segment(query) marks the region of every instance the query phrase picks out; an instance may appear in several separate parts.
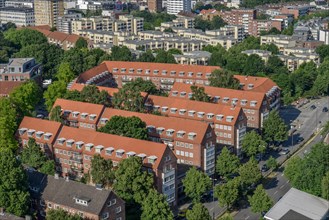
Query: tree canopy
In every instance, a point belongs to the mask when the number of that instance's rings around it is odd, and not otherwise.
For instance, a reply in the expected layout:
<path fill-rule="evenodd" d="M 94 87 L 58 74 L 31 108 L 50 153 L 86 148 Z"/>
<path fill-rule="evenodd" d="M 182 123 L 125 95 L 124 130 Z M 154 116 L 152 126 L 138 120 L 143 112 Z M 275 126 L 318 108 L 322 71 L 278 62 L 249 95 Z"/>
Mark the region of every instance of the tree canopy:
<path fill-rule="evenodd" d="M 230 152 L 227 148 L 228 147 L 224 147 L 221 152 L 217 159 L 216 164 L 216 170 L 218 174 L 222 176 L 226 179 L 228 179 L 232 174 L 236 174 L 240 165 L 240 161 L 238 157 Z"/>
<path fill-rule="evenodd" d="M 201 203 L 198 203 L 194 204 L 192 209 L 191 210 L 187 210 L 186 215 L 186 219 L 189 220 L 210 220 L 212 219 L 209 213 L 209 212 L 205 206 Z"/>
<path fill-rule="evenodd" d="M 77 214 L 71 215 L 67 212 L 62 209 L 51 209 L 47 212 L 46 219 L 47 220 L 82 220 L 82 218 Z"/>
<path fill-rule="evenodd" d="M 235 179 L 231 180 L 224 184 L 215 186 L 215 190 L 214 194 L 218 199 L 219 203 L 221 206 L 225 206 L 229 209 L 231 208 L 233 204 L 237 201 L 239 193 L 239 184 L 240 186 L 239 178 L 233 178 Z"/>
<path fill-rule="evenodd" d="M 242 148 L 243 150 L 249 157 L 254 156 L 259 153 L 264 153 L 264 152 L 266 148 L 266 142 L 262 140 L 262 137 L 254 131 L 249 131 L 251 132 L 247 132 L 242 141 Z"/>
<path fill-rule="evenodd" d="M 260 171 L 258 167 L 257 161 L 253 158 L 252 157 L 249 161 L 241 166 L 240 166 L 239 170 L 239 174 L 241 178 L 241 182 L 244 188 L 246 188 L 253 185 L 254 184 L 256 184 L 261 180 L 262 176 Z"/>
<path fill-rule="evenodd" d="M 223 88 L 239 89 L 240 84 L 238 80 L 234 78 L 233 74 L 225 70 L 214 70 L 211 75 L 209 79 L 210 83 L 210 86 L 218 87 Z"/>
<path fill-rule="evenodd" d="M 263 137 L 266 141 L 270 142 L 274 142 L 274 141 L 278 142 L 282 142 L 288 139 L 288 134 L 287 127 L 277 111 L 271 111 L 269 114 L 268 118 L 264 120 L 263 127 Z"/>
<path fill-rule="evenodd" d="M 111 160 L 107 160 L 102 157 L 99 155 L 94 155 L 91 161 L 91 170 L 90 175 L 91 173 L 92 181 L 96 184 L 101 184 L 104 186 L 108 186 L 112 184 L 114 180 L 114 177 L 113 164 Z"/>
<path fill-rule="evenodd" d="M 210 97 L 205 92 L 205 91 L 204 87 L 200 87 L 196 86 L 193 85 L 192 87 L 191 85 L 192 97 L 189 99 L 197 101 L 210 102 Z"/>
<path fill-rule="evenodd" d="M 17 126 L 17 118 L 16 118 L 18 113 L 9 99 L 10 98 L 0 98 L 0 151 L 3 149 L 9 149 L 14 151 L 18 148 L 18 144 L 14 138 L 14 133 L 16 132 Z"/>
<path fill-rule="evenodd" d="M 254 192 L 254 194 L 248 198 L 251 208 L 252 212 L 257 213 L 261 213 L 266 212 L 272 207 L 273 203 L 273 202 L 269 196 L 267 194 L 262 185 L 258 185 Z"/>

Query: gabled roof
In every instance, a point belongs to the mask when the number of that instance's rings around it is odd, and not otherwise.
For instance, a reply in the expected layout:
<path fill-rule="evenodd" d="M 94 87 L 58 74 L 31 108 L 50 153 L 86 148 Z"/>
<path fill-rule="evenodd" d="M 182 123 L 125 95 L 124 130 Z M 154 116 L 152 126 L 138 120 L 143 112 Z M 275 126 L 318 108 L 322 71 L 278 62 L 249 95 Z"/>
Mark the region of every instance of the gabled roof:
<path fill-rule="evenodd" d="M 234 107 L 217 104 L 181 99 L 169 97 L 165 97 L 150 95 L 145 105 L 149 104 L 153 106 L 159 106 L 160 108 L 165 106 L 169 108 L 167 112 L 168 112 L 168 116 L 178 117 L 183 118 L 211 122 L 216 121 L 216 115 L 223 115 L 224 120 L 216 122 L 217 123 L 233 125 L 237 122 L 238 118 L 242 111 L 241 107 Z M 188 114 L 189 111 L 195 111 L 195 117 L 189 117 Z M 230 122 L 228 122 L 224 119 L 229 116 L 233 116 L 233 120 Z M 177 112 L 174 114 L 170 112 L 170 108 L 176 108 Z M 214 114 L 213 119 L 207 119 L 207 114 Z M 186 111 L 184 115 L 179 114 L 179 110 L 184 110 Z M 199 112 L 205 115 L 201 118 L 196 115 Z"/>
<path fill-rule="evenodd" d="M 95 86 L 101 91 L 105 91 L 111 96 L 112 96 L 120 90 L 118 88 L 114 88 L 99 86 Z M 74 82 L 70 88 L 70 90 L 71 90 L 74 91 L 72 90 L 82 91 L 85 86 L 88 86 L 85 84 L 75 83 Z"/>
<path fill-rule="evenodd" d="M 56 31 L 52 32 L 46 37 L 56 40 L 57 40 L 61 42 L 63 42 L 69 35 L 65 33 Z"/>
<path fill-rule="evenodd" d="M 32 137 L 36 139 L 37 142 L 48 142 L 53 143 L 55 140 L 55 138 L 62 125 L 58 122 L 29 117 L 25 116 L 19 126 L 18 132 L 21 129 L 26 131 L 21 135 L 20 136 L 21 138 L 28 139 L 29 138 L 28 133 L 29 130 L 34 130 Z M 40 139 L 36 138 L 36 133 L 43 131 L 42 136 Z M 49 140 L 44 140 L 44 136 L 49 133 Z"/>
<path fill-rule="evenodd" d="M 115 135 L 98 132 L 94 131 L 64 126 L 58 136 L 58 138 L 64 138 L 67 140 L 71 139 L 75 141 L 75 143 L 81 141 L 85 144 L 92 143 L 94 147 L 91 148 L 91 152 L 86 150 L 84 145 L 81 150 L 77 149 L 74 143 L 71 148 L 65 145 L 67 144 L 60 145 L 56 142 L 54 146 L 56 148 L 74 150 L 78 152 L 83 152 L 84 154 L 95 155 L 95 147 L 99 145 L 105 147 L 101 152 L 101 156 L 107 159 L 110 159 L 114 161 L 120 161 L 123 159 L 127 158 L 125 154 L 122 158 L 118 158 L 115 154 L 116 150 L 122 149 L 126 153 L 130 151 L 136 152 L 136 156 L 137 155 L 142 153 L 148 155 L 145 157 L 151 156 L 155 156 L 158 158 L 153 165 L 148 163 L 147 159 L 144 160 L 144 165 L 151 167 L 155 169 L 159 166 L 161 160 L 167 148 L 165 144 L 136 139 Z M 106 154 L 105 150 L 111 146 L 115 152 L 110 155 Z"/>
<path fill-rule="evenodd" d="M 245 76 L 241 75 L 234 75 L 234 77 L 240 81 L 240 84 L 243 84 L 242 89 L 245 90 L 249 90 L 248 88 L 248 84 L 253 84 L 253 89 L 249 89 L 257 92 L 259 92 L 266 93 L 276 86 L 277 88 L 277 84 L 273 82 L 270 78 L 264 77 Z"/>
<path fill-rule="evenodd" d="M 69 43 L 75 44 L 76 42 L 80 37 L 79 35 L 71 34 L 70 35 L 69 34 L 65 40 L 66 41 L 71 42 Z"/>
<path fill-rule="evenodd" d="M 207 130 L 210 125 L 209 124 L 197 121 L 179 118 L 168 117 L 149 114 L 139 113 L 110 108 L 106 108 L 104 112 L 101 117 L 101 119 L 109 119 L 114 116 L 119 116 L 130 117 L 135 116 L 139 118 L 146 123 L 147 126 L 153 126 L 156 128 L 160 128 L 160 127 L 164 128 L 164 131 L 168 129 L 175 129 L 174 137 L 176 137 L 176 133 L 184 130 L 185 134 L 183 138 L 173 138 L 179 140 L 190 143 L 194 143 L 201 144 L 205 135 L 206 135 Z M 188 133 L 195 132 L 197 134 L 193 140 L 188 139 Z M 166 132 L 162 133 L 161 137 L 166 138 Z M 101 126 L 100 121 L 97 125 Z M 172 137 L 167 137 L 171 139 Z"/>
<path fill-rule="evenodd" d="M 257 92 L 253 90 L 238 90 L 223 88 L 214 87 L 206 86 L 200 86 L 205 89 L 205 93 L 211 96 L 212 98 L 216 96 L 220 98 L 219 103 L 225 105 L 232 105 L 232 99 L 236 98 L 238 100 L 236 103 L 237 106 L 249 108 L 254 109 L 260 109 L 262 105 L 262 103 L 265 98 L 265 93 Z M 191 85 L 188 84 L 175 82 L 169 94 L 169 97 L 180 98 L 189 99 L 188 93 L 192 93 L 191 89 Z M 250 101 L 255 101 L 257 102 L 255 107 L 250 106 Z M 225 97 L 229 98 L 229 101 L 226 103 L 220 101 Z M 247 100 L 247 104 L 244 106 L 241 105 L 241 100 Z M 186 95 L 183 97 L 180 96 L 179 92 L 186 92 Z M 173 93 L 174 91 L 178 92 L 177 96 L 174 96 Z"/>
<path fill-rule="evenodd" d="M 22 84 L 24 82 L 18 81 L 0 81 L 0 97 L 3 96 L 8 96 L 13 90 L 14 89 Z"/>
<path fill-rule="evenodd" d="M 79 75 L 76 81 L 78 83 L 85 83 L 90 79 L 95 76 L 103 72 L 108 71 L 107 67 L 105 63 L 103 63 L 99 65 L 91 69 L 90 69 L 83 73 Z"/>

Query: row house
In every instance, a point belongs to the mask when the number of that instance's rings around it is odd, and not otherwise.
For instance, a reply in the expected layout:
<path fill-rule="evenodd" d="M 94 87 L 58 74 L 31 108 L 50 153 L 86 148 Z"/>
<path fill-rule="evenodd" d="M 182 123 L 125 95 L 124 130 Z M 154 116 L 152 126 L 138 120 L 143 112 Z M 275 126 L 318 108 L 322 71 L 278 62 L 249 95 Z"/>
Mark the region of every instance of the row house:
<path fill-rule="evenodd" d="M 72 84 L 73 83 L 77 83 L 89 85 L 94 85 L 98 86 L 107 85 L 111 85 L 112 80 L 113 82 L 113 77 L 111 73 L 109 71 L 106 64 L 104 62 L 99 65 L 91 69 L 90 69 L 83 73 L 78 76 L 77 79 L 73 80 L 75 81 L 71 83 L 68 85 L 69 88 Z"/>
<path fill-rule="evenodd" d="M 49 159 L 53 157 L 53 146 L 57 136 L 62 126 L 61 123 L 52 121 L 45 120 L 41 120 L 36 118 L 29 117 L 25 117 L 22 121 L 16 134 L 16 136 L 19 140 L 19 141 L 22 146 L 26 146 L 27 145 L 30 138 L 31 138 L 35 139 L 36 143 L 42 150 L 46 155 Z"/>
<path fill-rule="evenodd" d="M 95 220 L 102 220 L 106 219 L 111 220 L 125 220 L 125 202 L 112 191 L 70 180 L 62 178 L 57 174 L 54 176 L 47 175 L 30 169 L 27 169 L 28 184 L 31 197 L 31 202 L 38 212 L 37 219 L 45 219 L 48 211 L 53 210 L 60 209 L 64 210 L 71 215 L 79 215 L 82 219 Z"/>
<path fill-rule="evenodd" d="M 77 128 L 80 128 L 92 130 L 96 130 L 97 126 L 97 124 L 105 108 L 103 105 L 94 104 L 90 103 L 74 101 L 62 99 L 57 99 L 54 104 L 53 107 L 60 106 L 62 111 L 62 116 L 66 125 Z"/>
<path fill-rule="evenodd" d="M 102 127 L 114 116 L 130 117 L 134 116 L 139 118 L 146 123 L 148 132 L 149 140 L 166 144 L 175 154 L 177 158 L 177 163 L 191 166 L 195 166 L 199 168 L 209 175 L 214 174 L 215 168 L 215 149 L 216 137 L 214 131 L 208 124 L 197 121 L 189 120 L 178 118 L 167 117 L 150 114 L 139 113 L 133 112 L 110 108 L 106 108 L 98 124 L 98 128 Z"/>
<path fill-rule="evenodd" d="M 150 111 L 158 112 L 165 116 L 180 118 L 205 122 L 210 124 L 214 130 L 217 137 L 216 142 L 221 146 L 228 146 L 240 156 L 241 154 L 241 144 L 244 134 L 245 136 L 247 122 L 246 117 L 241 108 L 237 106 L 228 106 L 182 99 L 149 95 L 144 107 Z"/>
<path fill-rule="evenodd" d="M 232 106 L 237 106 L 242 108 L 247 118 L 247 127 L 255 129 L 261 129 L 264 119 L 266 119 L 269 113 L 267 101 L 265 93 L 255 92 L 253 91 L 237 90 L 222 88 L 206 86 L 202 88 L 204 88 L 205 92 L 210 98 L 212 103 L 217 103 L 221 105 Z M 185 84 L 181 83 L 175 83 L 172 89 L 169 94 L 169 97 L 185 99 L 190 100 L 193 94 L 190 85 Z"/>
<path fill-rule="evenodd" d="M 3 97 L 9 97 L 10 93 L 16 88 L 20 86 L 23 82 L 19 81 L 0 81 L 0 98 Z"/>
<path fill-rule="evenodd" d="M 130 138 L 98 132 L 91 130 L 75 128 L 62 125 L 52 139 L 53 156 L 56 163 L 56 171 L 63 176 L 74 178 L 81 178 L 90 171 L 92 157 L 97 154 L 106 159 L 112 160 L 114 166 L 118 165 L 120 161 L 129 157 L 134 156 L 141 157 L 145 170 L 154 175 L 155 185 L 159 192 L 165 194 L 170 205 L 176 205 L 177 197 L 176 173 L 177 171 L 177 159 L 175 155 L 169 147 L 162 143 L 158 143 Z M 32 119 L 26 116 L 22 122 L 34 125 L 41 124 L 43 120 L 39 119 Z M 23 133 L 18 133 L 18 139 L 22 140 L 26 139 Z M 38 129 L 41 131 L 46 131 L 49 124 L 45 124 L 45 127 Z M 25 128 L 22 123 L 18 130 Z M 58 123 L 51 121 L 46 121 L 49 123 Z M 35 129 L 33 127 L 28 129 Z"/>

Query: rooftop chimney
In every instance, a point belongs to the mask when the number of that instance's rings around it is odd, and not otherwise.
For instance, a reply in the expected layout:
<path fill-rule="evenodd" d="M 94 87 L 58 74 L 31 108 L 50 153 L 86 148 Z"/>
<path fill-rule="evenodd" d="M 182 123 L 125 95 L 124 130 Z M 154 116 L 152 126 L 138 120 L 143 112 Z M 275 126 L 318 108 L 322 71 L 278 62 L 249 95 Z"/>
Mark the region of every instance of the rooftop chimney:
<path fill-rule="evenodd" d="M 59 174 L 57 173 L 55 173 L 54 177 L 55 179 L 59 179 Z"/>

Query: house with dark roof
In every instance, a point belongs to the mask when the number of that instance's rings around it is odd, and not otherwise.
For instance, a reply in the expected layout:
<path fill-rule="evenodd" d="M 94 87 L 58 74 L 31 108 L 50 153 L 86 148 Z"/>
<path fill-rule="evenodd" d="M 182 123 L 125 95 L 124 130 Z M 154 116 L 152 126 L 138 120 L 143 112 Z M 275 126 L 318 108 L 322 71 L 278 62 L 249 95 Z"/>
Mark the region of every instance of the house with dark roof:
<path fill-rule="evenodd" d="M 33 202 L 33 203 L 38 210 L 38 219 L 44 219 L 46 216 L 48 211 L 52 209 L 62 209 L 72 215 L 76 214 L 85 219 L 96 220 L 106 219 L 113 220 L 125 220 L 125 202 L 112 191 L 101 188 L 62 178 L 57 175 L 53 176 L 43 174 L 28 168 L 26 172 L 28 177 L 29 188 Z"/>

